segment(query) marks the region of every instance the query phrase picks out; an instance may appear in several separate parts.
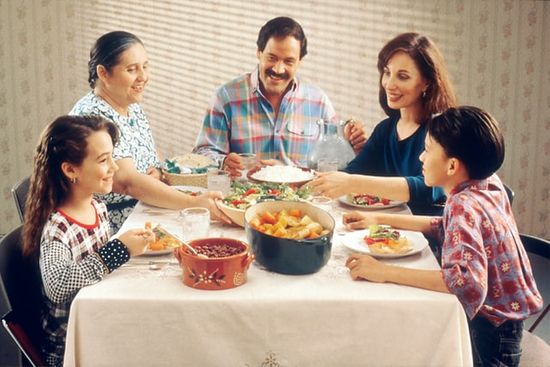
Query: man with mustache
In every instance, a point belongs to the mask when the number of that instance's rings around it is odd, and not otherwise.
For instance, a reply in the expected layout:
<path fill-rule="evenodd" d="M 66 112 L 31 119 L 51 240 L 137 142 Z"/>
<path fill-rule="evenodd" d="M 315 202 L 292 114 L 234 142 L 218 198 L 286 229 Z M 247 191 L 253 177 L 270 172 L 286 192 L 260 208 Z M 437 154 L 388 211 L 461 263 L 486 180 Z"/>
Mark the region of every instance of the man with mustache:
<path fill-rule="evenodd" d="M 302 81 L 295 76 L 302 59 L 307 53 L 307 40 L 302 28 L 295 20 L 287 17 L 278 17 L 267 22 L 260 30 L 257 41 L 257 56 L 259 63 L 256 69 L 233 80 L 219 88 L 204 119 L 202 128 L 196 141 L 194 152 L 211 157 L 234 176 L 240 176 L 239 170 L 246 168 L 241 164 L 241 157 L 236 153 L 255 153 L 257 158 L 264 164 L 282 164 L 303 166 L 307 166 L 307 157 L 317 139 L 319 128 L 316 122 L 320 119 L 335 121 L 336 117 L 334 109 L 326 94 L 318 87 Z M 365 131 L 360 123 L 351 123 L 346 125 L 345 134 L 356 153 L 360 151 L 366 140 Z"/>

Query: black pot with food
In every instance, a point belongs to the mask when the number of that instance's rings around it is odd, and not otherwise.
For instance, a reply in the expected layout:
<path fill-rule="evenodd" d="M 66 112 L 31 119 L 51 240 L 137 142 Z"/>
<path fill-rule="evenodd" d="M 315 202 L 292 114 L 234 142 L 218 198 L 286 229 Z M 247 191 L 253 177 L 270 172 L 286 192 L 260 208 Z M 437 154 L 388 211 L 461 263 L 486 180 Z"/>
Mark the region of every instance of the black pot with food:
<path fill-rule="evenodd" d="M 333 218 L 329 213 L 306 202 L 276 201 L 258 203 L 248 208 L 245 213 L 245 228 L 248 241 L 252 248 L 256 261 L 270 271 L 285 274 L 297 275 L 314 273 L 321 269 L 328 261 L 331 255 L 332 239 L 335 223 Z M 273 222 L 266 213 L 274 216 L 284 210 L 286 214 L 299 211 L 303 220 L 306 215 L 311 222 L 307 226 L 294 223 L 287 224 L 286 231 L 296 238 L 282 238 L 278 232 L 272 233 L 268 230 L 264 234 L 264 223 L 271 224 L 270 230 L 275 225 L 291 220 L 278 220 L 274 223 L 263 222 L 264 215 L 269 222 Z M 306 238 L 302 238 L 307 228 L 313 228 Z M 312 230 L 320 227 L 321 231 L 312 234 Z M 291 218 L 293 223 L 296 217 Z M 299 232 L 300 236 L 295 235 Z"/>

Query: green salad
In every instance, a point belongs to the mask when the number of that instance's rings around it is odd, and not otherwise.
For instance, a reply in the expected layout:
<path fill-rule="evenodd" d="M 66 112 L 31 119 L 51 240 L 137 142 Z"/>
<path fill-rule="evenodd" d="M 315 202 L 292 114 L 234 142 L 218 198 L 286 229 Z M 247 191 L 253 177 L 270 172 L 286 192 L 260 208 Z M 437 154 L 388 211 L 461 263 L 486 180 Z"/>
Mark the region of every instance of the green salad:
<path fill-rule="evenodd" d="M 256 183 L 234 181 L 232 184 L 232 191 L 223 199 L 223 203 L 231 207 L 239 209 L 245 209 L 254 204 L 260 201 L 269 200 L 288 200 L 292 201 L 307 200 L 311 195 L 310 189 L 303 186 L 299 188 L 297 188 L 289 184 L 268 183 L 254 184 Z"/>

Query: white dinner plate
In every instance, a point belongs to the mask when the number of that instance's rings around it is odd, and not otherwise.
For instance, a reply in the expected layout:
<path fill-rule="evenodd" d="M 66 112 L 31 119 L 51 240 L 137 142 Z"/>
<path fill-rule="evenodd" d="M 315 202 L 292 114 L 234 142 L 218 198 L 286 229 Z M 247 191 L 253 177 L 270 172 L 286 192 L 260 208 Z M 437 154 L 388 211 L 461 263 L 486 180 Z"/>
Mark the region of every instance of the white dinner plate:
<path fill-rule="evenodd" d="M 396 258 L 408 256 L 418 253 L 428 246 L 428 241 L 421 232 L 398 230 L 401 234 L 403 236 L 407 238 L 412 249 L 411 251 L 405 253 L 393 254 L 383 254 L 370 252 L 369 247 L 364 240 L 364 237 L 369 234 L 369 229 L 355 231 L 347 234 L 341 238 L 343 244 L 350 249 L 357 252 L 368 254 L 374 257 L 383 258 Z"/>
<path fill-rule="evenodd" d="M 175 248 L 170 248 L 172 249 L 154 251 L 148 250 L 143 253 L 142 256 L 158 256 L 167 255 L 173 252 Z"/>
<path fill-rule="evenodd" d="M 386 209 L 396 207 L 404 204 L 406 202 L 400 201 L 390 200 L 390 203 L 387 205 L 364 205 L 356 204 L 350 201 L 348 195 L 344 195 L 344 196 L 339 197 L 339 201 L 344 204 L 350 206 L 361 209 L 376 210 Z"/>

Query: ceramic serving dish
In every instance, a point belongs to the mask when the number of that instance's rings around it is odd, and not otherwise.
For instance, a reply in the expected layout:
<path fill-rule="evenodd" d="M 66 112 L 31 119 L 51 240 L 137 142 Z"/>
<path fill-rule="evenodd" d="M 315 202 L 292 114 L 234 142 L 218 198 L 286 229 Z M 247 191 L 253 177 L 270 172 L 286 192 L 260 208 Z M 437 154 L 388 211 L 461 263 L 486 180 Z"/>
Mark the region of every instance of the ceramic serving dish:
<path fill-rule="evenodd" d="M 237 249 L 238 253 L 234 255 L 222 257 L 215 257 L 203 258 L 192 254 L 189 250 L 184 247 L 177 248 L 174 253 L 182 269 L 183 283 L 188 286 L 193 288 L 207 290 L 220 290 L 232 288 L 242 285 L 247 281 L 247 271 L 255 256 L 250 253 L 248 244 L 240 240 L 229 238 L 204 238 L 194 240 L 189 242 L 190 246 L 196 249 L 201 246 L 212 247 L 224 245 Z"/>

